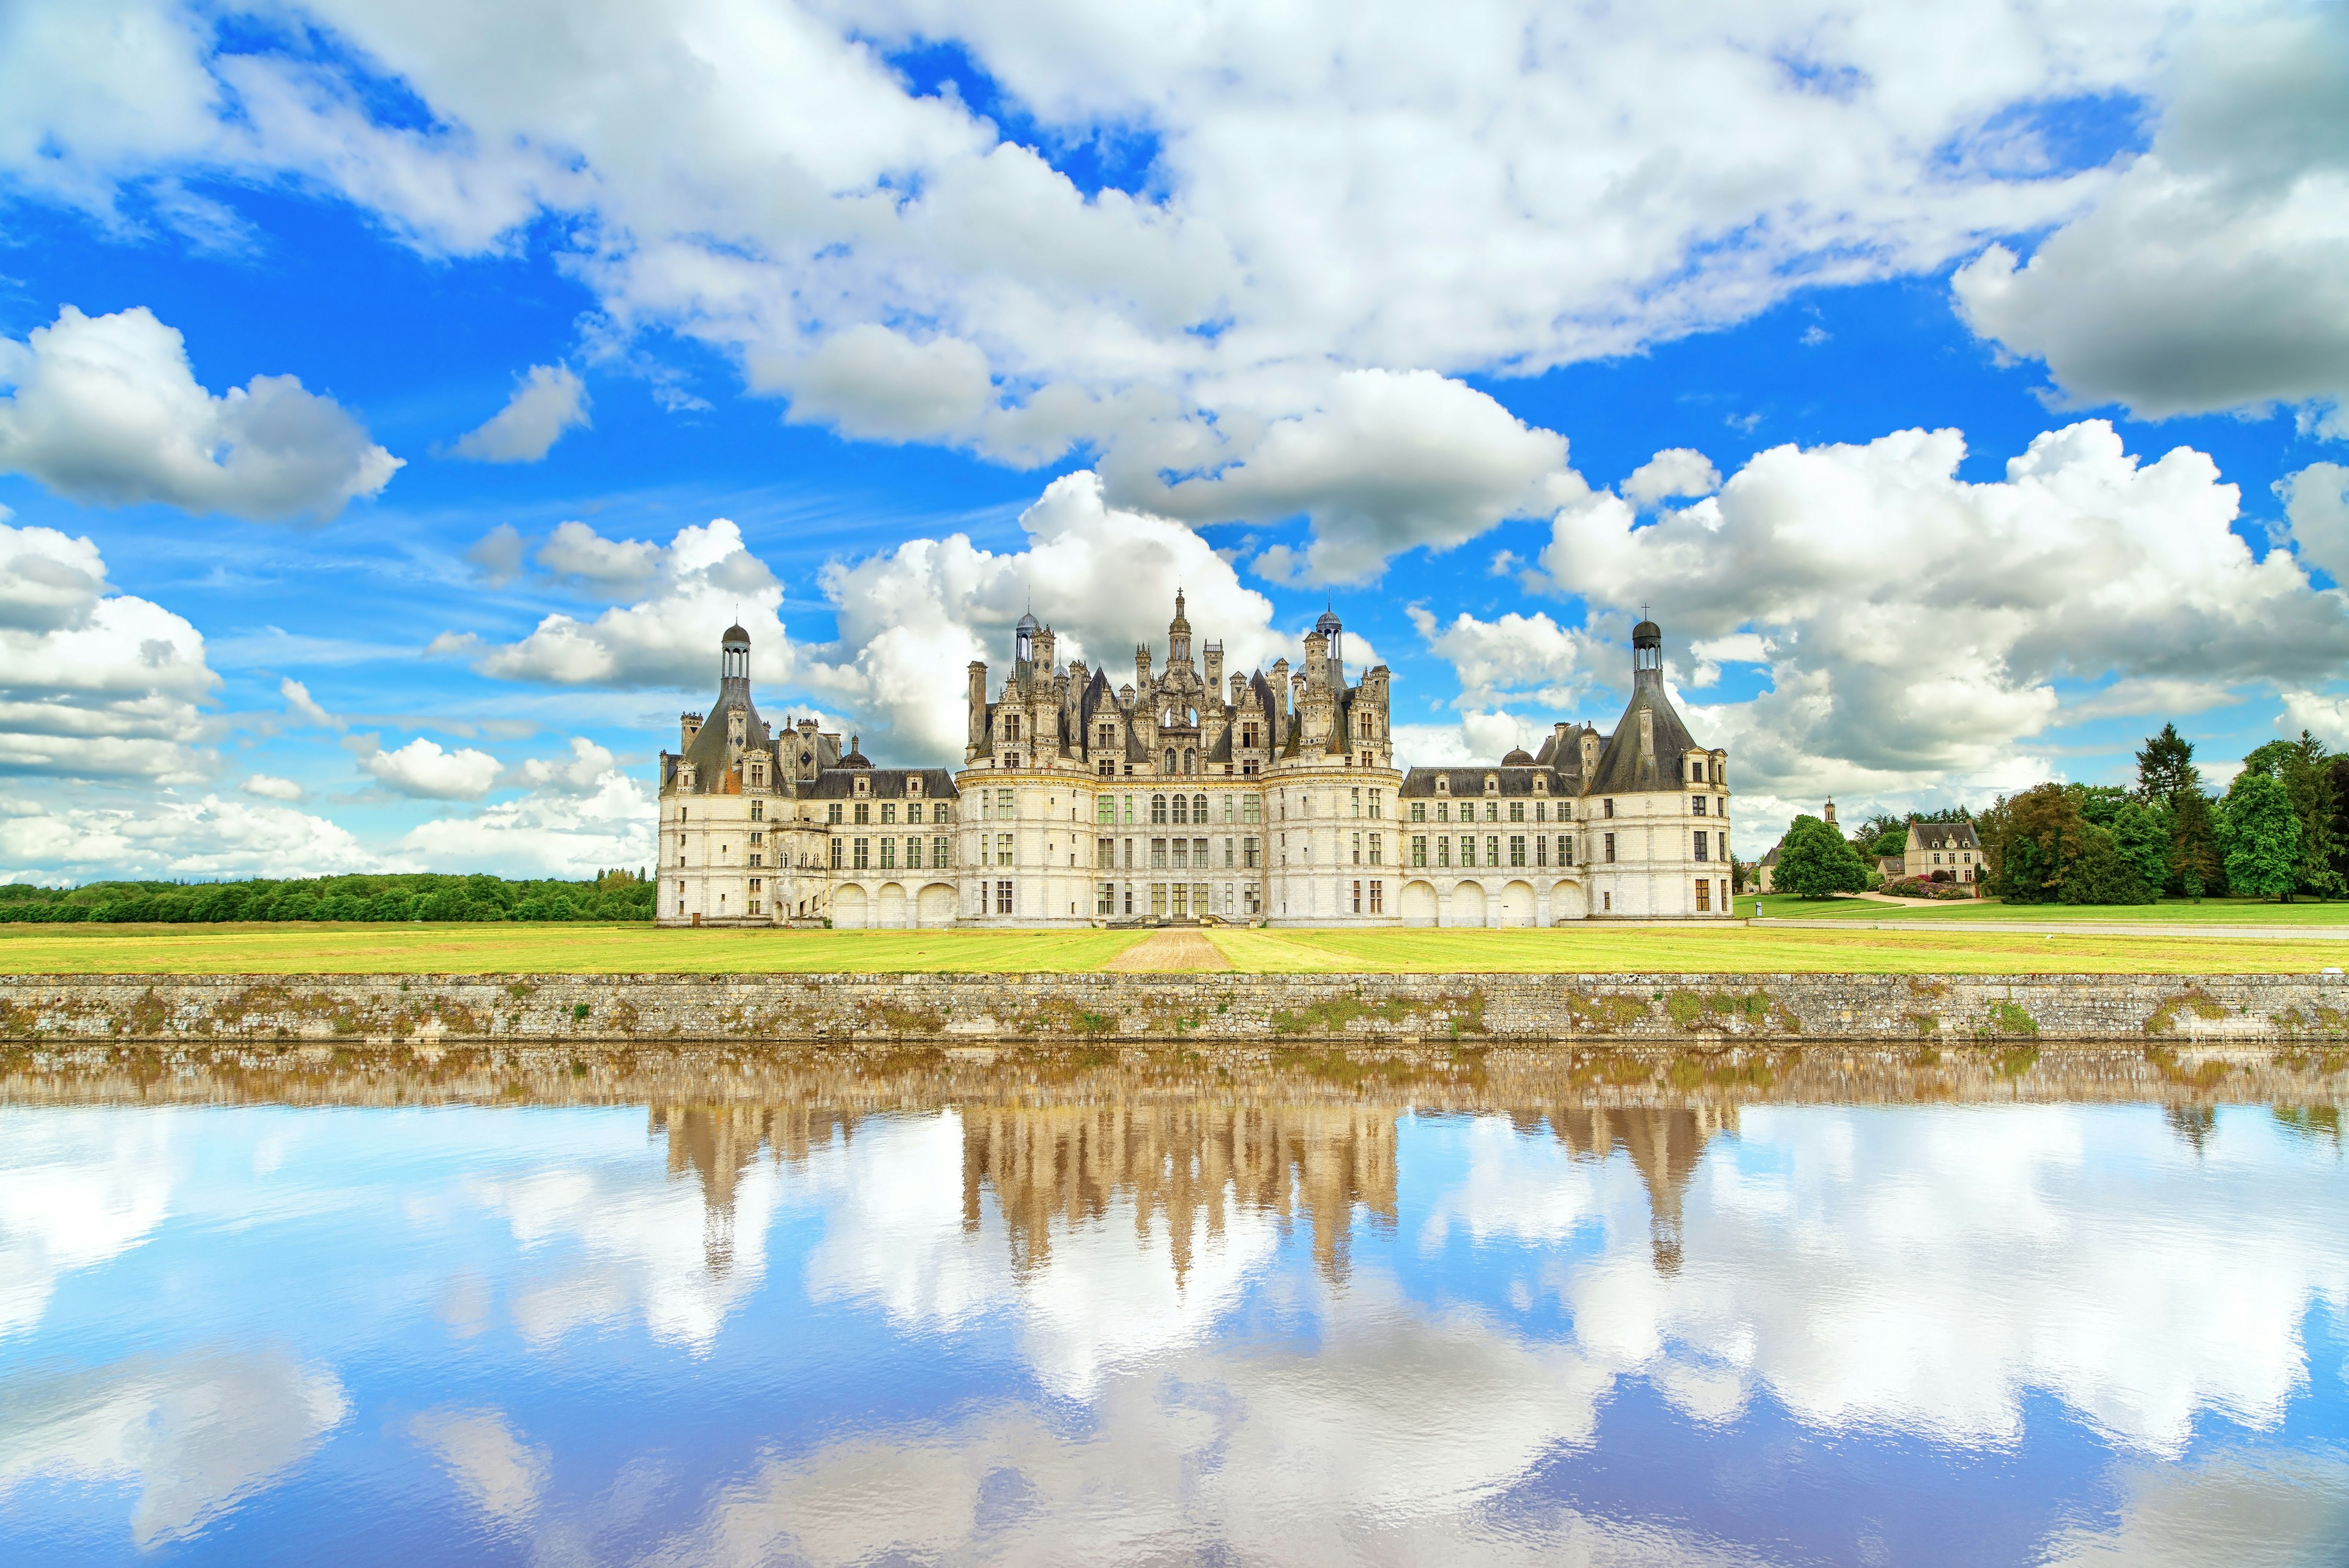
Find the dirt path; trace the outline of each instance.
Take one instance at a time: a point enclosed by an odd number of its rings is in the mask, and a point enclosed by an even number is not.
[[[1102,966],[1108,972],[1135,972],[1219,971],[1231,970],[1232,965],[1202,931],[1185,929],[1156,930]]]

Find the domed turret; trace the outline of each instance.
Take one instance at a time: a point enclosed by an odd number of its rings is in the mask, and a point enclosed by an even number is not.
[[[1513,750],[1503,758],[1502,763],[1503,767],[1531,767],[1536,765],[1536,759],[1520,747]]]
[[[853,734],[850,739],[850,750],[841,757],[839,765],[844,768],[860,769],[869,769],[873,763],[861,753],[861,736]]]
[[[1659,626],[1651,619],[1644,618],[1633,628],[1634,685],[1661,682],[1662,633]]]
[[[1191,627],[1186,616],[1185,595],[1178,587],[1174,617],[1169,625],[1169,665],[1186,665],[1191,658]]]
[[[1330,683],[1334,687],[1343,684],[1342,624],[1330,606],[1316,621],[1314,630],[1325,639]]]
[[[741,682],[741,693],[747,696],[750,640],[748,631],[738,623],[728,628],[721,636],[721,694],[726,691],[730,682]]]
[[[1030,610],[1023,615],[1015,625],[1015,660],[1019,663],[1028,663],[1033,660],[1035,635],[1040,628],[1040,624]]]

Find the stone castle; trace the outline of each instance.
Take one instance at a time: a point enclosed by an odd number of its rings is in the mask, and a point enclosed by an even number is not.
[[[968,667],[968,726],[962,768],[880,768],[811,718],[767,724],[750,692],[748,634],[738,625],[722,635],[717,705],[682,717],[679,751],[660,757],[658,919],[663,925],[1009,928],[1210,921],[1299,926],[1532,926],[1585,919],[1725,919],[1731,911],[1726,753],[1697,744],[1664,691],[1660,628],[1645,619],[1634,628],[1632,698],[1610,735],[1586,724],[1559,723],[1533,755],[1517,749],[1493,764],[1397,771],[1392,753],[1387,668],[1377,665],[1349,684],[1340,618],[1326,612],[1304,639],[1299,666],[1226,674],[1220,642],[1197,648],[1178,591],[1163,669],[1139,646],[1133,680],[1112,690],[1107,671],[1057,660],[1053,630],[1027,615],[1015,627],[1011,666],[998,683],[980,661]]]

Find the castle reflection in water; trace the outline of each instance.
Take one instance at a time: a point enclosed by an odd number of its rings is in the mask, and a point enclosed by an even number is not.
[[[1359,1224],[1394,1226],[1397,1215],[1396,1107],[1161,1099],[1136,1102],[960,1106],[963,1229],[979,1233],[990,1195],[1001,1215],[1015,1273],[1030,1274],[1050,1264],[1055,1231],[1128,1217],[1138,1236],[1164,1231],[1178,1283],[1188,1275],[1195,1237],[1219,1238],[1236,1210],[1271,1215],[1285,1228],[1301,1219],[1309,1228],[1317,1267],[1333,1283],[1347,1279],[1351,1235]],[[730,1267],[737,1188],[761,1159],[802,1168],[814,1152],[856,1137],[858,1116],[814,1106],[666,1106],[650,1109],[649,1132],[665,1139],[669,1175],[698,1179],[705,1199],[705,1255],[713,1272]],[[1667,1275],[1680,1269],[1682,1199],[1711,1138],[1736,1131],[1734,1107],[1698,1106],[1513,1111],[1507,1118],[1519,1135],[1547,1133],[1576,1158],[1601,1161],[1621,1153],[1638,1171],[1649,1197],[1654,1266]]]
[[[961,1228],[977,1237],[998,1214],[1014,1277],[1036,1276],[1074,1230],[1130,1223],[1137,1238],[1163,1235],[1178,1285],[1238,1216],[1270,1217],[1284,1231],[1302,1220],[1322,1276],[1345,1282],[1357,1229],[1396,1225],[1398,1118],[1408,1116],[1503,1117],[1522,1139],[1551,1138],[1578,1162],[1626,1161],[1645,1190],[1654,1271],[1672,1277],[1683,1264],[1682,1202],[1714,1139],[1737,1135],[1741,1109],[1763,1103],[2162,1103],[2175,1134],[2199,1151],[2220,1096],[2264,1101],[2338,1142],[2338,1105],[2349,1096],[2349,1071],[2284,1056],[2212,1068],[2135,1044],[2048,1054],[1794,1050],[1741,1054],[1523,1050],[1348,1053],[1326,1048],[1212,1060],[1187,1053],[895,1048],[884,1054],[676,1046],[575,1058],[558,1051],[336,1052],[243,1046],[162,1064],[104,1053],[0,1055],[0,1104],[645,1105],[672,1179],[697,1181],[703,1198],[703,1260],[713,1277],[735,1267],[738,1200],[746,1177],[763,1161],[796,1173],[882,1123],[950,1115],[959,1126]]]

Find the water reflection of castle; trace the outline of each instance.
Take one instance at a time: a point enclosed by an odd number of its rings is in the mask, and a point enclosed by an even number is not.
[[[1235,1210],[1273,1214],[1284,1226],[1305,1220],[1318,1268],[1334,1282],[1346,1278],[1356,1223],[1393,1225],[1397,1218],[1396,1107],[1357,1104],[1154,1097],[1126,1101],[962,1106],[961,1216],[966,1231],[980,1231],[990,1189],[1002,1217],[1015,1270],[1024,1276],[1050,1266],[1055,1234],[1105,1220],[1119,1205],[1130,1205],[1137,1239],[1164,1228],[1178,1284],[1187,1276],[1199,1237],[1218,1238]],[[655,1106],[648,1130],[666,1135],[668,1174],[697,1179],[704,1195],[704,1255],[713,1273],[732,1266],[736,1189],[761,1153],[785,1166],[803,1166],[813,1151],[854,1137],[859,1112],[797,1104],[773,1106]],[[1680,1269],[1682,1197],[1713,1137],[1735,1130],[1734,1107],[1521,1108],[1507,1113],[1519,1135],[1537,1137],[1545,1127],[1578,1158],[1604,1161],[1620,1151],[1639,1172],[1649,1199],[1653,1263],[1666,1275]]]

